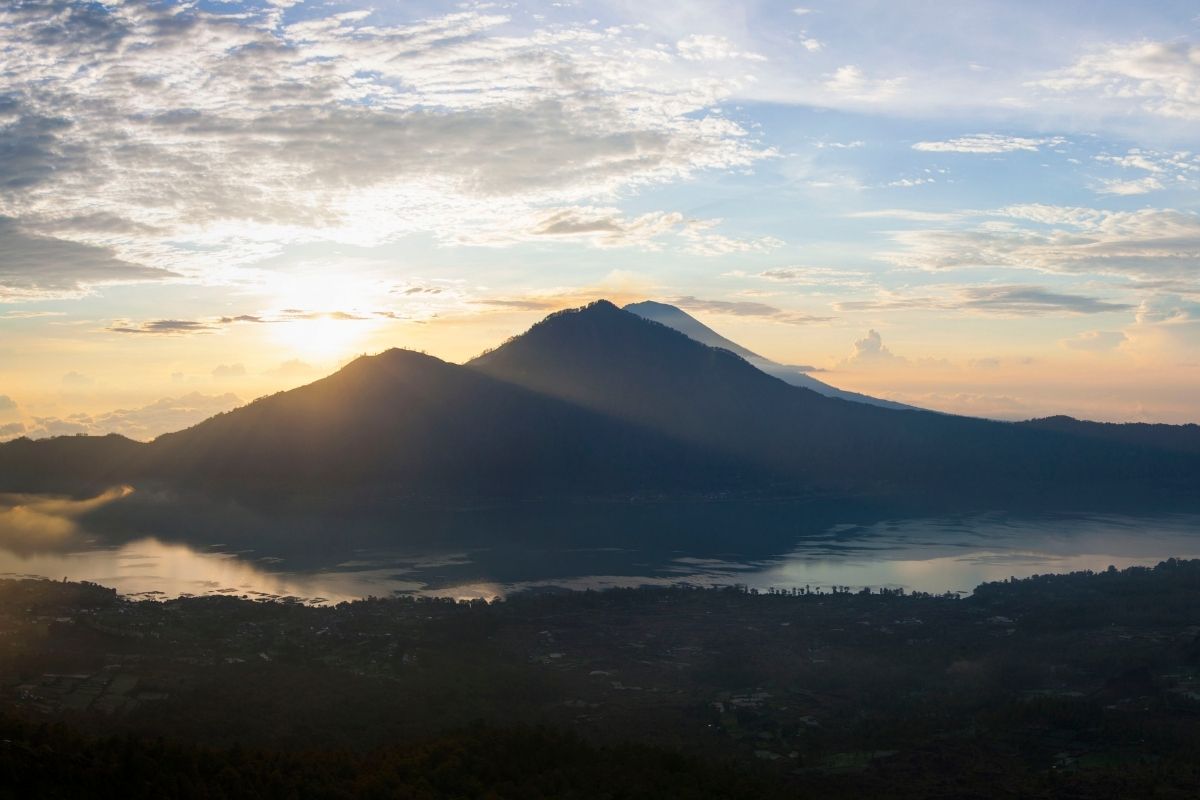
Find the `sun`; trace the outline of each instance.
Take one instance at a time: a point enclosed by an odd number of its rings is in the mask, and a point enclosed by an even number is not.
[[[333,360],[350,354],[368,335],[372,326],[372,320],[348,320],[325,315],[309,318],[290,320],[273,325],[272,332],[279,345],[289,350],[292,355],[306,360],[321,361]]]

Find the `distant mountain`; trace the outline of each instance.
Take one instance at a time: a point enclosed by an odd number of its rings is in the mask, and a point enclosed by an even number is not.
[[[129,481],[133,475],[142,473],[141,463],[148,446],[116,434],[103,436],[64,436],[35,440],[20,438],[0,445],[0,493],[54,491],[72,494],[89,493]]]
[[[1200,453],[1200,425],[1194,424],[1177,425],[1144,423],[1105,423],[1080,420],[1063,415],[1029,420],[1019,423],[1025,427],[1064,433],[1126,444],[1147,445],[1166,450],[1190,453]]]
[[[809,373],[809,368],[780,364],[757,354],[719,334],[676,306],[653,301],[645,301],[626,305],[623,309],[646,319],[668,326],[703,344],[728,350],[748,361],[759,369],[790,384],[811,390],[823,395],[888,408],[910,410],[915,407],[854,392],[839,389],[814,378]]]
[[[1120,497],[1194,497],[1187,482],[1200,477],[1200,460],[1139,443],[1110,442],[1010,424],[922,411],[898,411],[827,397],[767,375],[733,352],[704,345],[679,332],[600,300],[585,308],[551,315],[522,335],[469,363],[470,367],[495,377],[763,466],[787,480],[836,490],[933,500],[940,503],[966,501],[1008,507],[1015,503],[1092,503]]]
[[[146,445],[115,436],[20,440],[0,445],[0,491],[83,491],[125,482],[143,490],[136,497],[200,495],[302,514],[334,507],[348,514],[398,508],[407,501],[437,500],[450,507],[474,499],[547,500],[783,495],[820,493],[903,501],[927,510],[1048,507],[1079,510],[1138,505],[1158,510],[1200,504],[1200,451],[1177,445],[1172,431],[1111,430],[1088,423],[1060,422],[1001,423],[916,410],[899,411],[825,396],[766,374],[729,349],[711,347],[673,329],[601,301],[554,315],[463,367],[402,349],[360,358],[322,381],[267,397]]]

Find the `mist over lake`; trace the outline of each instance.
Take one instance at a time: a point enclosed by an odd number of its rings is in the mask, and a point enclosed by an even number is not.
[[[125,528],[113,520],[91,521],[84,513],[125,497],[112,491],[105,496],[79,501],[33,495],[0,506],[0,576],[30,576],[98,582],[129,596],[158,598],[218,594],[264,599],[290,597],[316,604],[406,594],[490,599],[527,591],[673,585],[750,587],[761,591],[841,587],[967,593],[983,582],[1040,574],[1151,565],[1168,558],[1200,558],[1200,515],[1038,514],[977,513],[949,516],[904,516],[881,509],[810,503],[659,505],[611,510],[495,508],[420,521],[432,530],[393,525],[352,526],[345,520],[308,521],[323,530],[338,529],[342,535],[314,541],[310,532],[230,527],[206,536],[160,520],[157,531],[142,524]],[[33,539],[38,525],[53,535]]]

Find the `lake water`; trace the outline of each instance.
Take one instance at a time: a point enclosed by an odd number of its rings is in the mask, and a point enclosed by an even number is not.
[[[851,524],[831,522],[829,512],[765,541],[755,537],[753,517],[741,529],[691,536],[687,530],[658,535],[653,531],[612,537],[620,546],[559,545],[560,539],[495,537],[484,546],[434,547],[357,546],[312,548],[182,541],[159,535],[115,540],[92,532],[81,520],[97,504],[76,507],[77,500],[0,497],[0,577],[35,576],[93,581],[137,597],[225,594],[258,598],[294,597],[315,604],[402,593],[489,598],[529,589],[573,589],[682,584],[703,586],[741,584],[757,588],[902,587],[908,590],[969,592],[981,582],[1028,575],[1156,564],[1167,557],[1200,558],[1200,515],[1177,515],[1146,517],[1065,515],[1024,517],[986,513],[950,518],[882,519]]]

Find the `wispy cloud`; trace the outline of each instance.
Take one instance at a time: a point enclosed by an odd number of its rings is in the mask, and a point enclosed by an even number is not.
[[[994,134],[975,134],[942,141],[921,141],[912,145],[912,149],[925,152],[991,154],[1025,151],[1036,152],[1043,146],[1056,146],[1064,144],[1066,140],[1060,137],[1040,138],[1032,138]]]
[[[834,304],[835,309],[842,312],[924,310],[960,312],[978,314],[1012,316],[1033,316],[1049,314],[1090,314],[1132,311],[1136,308],[1131,304],[1112,302],[1089,296],[1051,290],[1041,286],[1023,285],[985,285],[973,286],[929,287],[936,289],[936,293],[914,294],[883,290],[870,299],[842,301]]]
[[[1060,344],[1069,349],[1093,352],[1104,352],[1113,350],[1129,339],[1122,331],[1086,331],[1071,337],[1060,340]]]
[[[734,301],[703,299],[691,296],[682,296],[668,300],[672,304],[687,310],[746,317],[757,317],[785,323],[802,325],[832,321],[833,317],[809,314],[782,309],[768,304],[751,301]]]
[[[738,252],[768,252],[784,244],[775,237],[742,238],[727,236],[715,230],[722,220],[686,218],[682,213],[657,211],[631,217],[614,207],[571,206],[536,211],[521,219],[511,219],[465,231],[457,238],[461,242],[478,245],[504,246],[525,241],[551,241],[572,244],[585,244],[601,248],[638,248],[654,252],[672,244],[691,254],[710,256]]]
[[[95,414],[81,413],[60,417],[50,416],[32,417],[32,424],[17,432],[33,438],[61,435],[117,433],[133,439],[146,441],[168,432],[179,430],[198,423],[214,415],[237,407],[241,402],[237,396],[231,393],[212,395],[194,392],[178,397],[166,397],[144,406],[128,409],[121,409]]]
[[[1200,216],[1193,212],[1164,209],[1121,211],[1033,204],[980,212],[956,226],[895,231],[889,234],[898,247],[881,255],[884,259],[898,266],[933,271],[985,267],[1006,267],[1066,274],[1093,273],[1150,279],[1173,278],[1196,281],[1195,265],[1200,257]]]
[[[1100,181],[1095,190],[1098,194],[1106,194],[1124,196],[1144,194],[1164,188],[1162,182],[1154,176],[1147,176],[1139,179],[1131,180],[1105,179]]]
[[[164,319],[139,321],[123,320],[117,321],[105,328],[106,332],[125,334],[174,336],[216,333],[231,327],[244,324],[257,325],[275,324],[308,320],[328,320],[346,322],[361,322],[379,318],[402,319],[404,315],[392,310],[349,311],[345,310],[312,310],[293,308],[288,308],[269,312],[215,317],[207,319]]]
[[[677,42],[676,47],[679,54],[683,59],[693,61],[721,61],[739,59],[754,61],[763,61],[767,60],[760,54],[750,52],[738,51],[728,39],[722,36],[705,34],[694,34]]]
[[[173,335],[203,333],[212,333],[220,328],[216,325],[193,320],[187,320],[166,319],[164,320],[154,320],[137,323],[124,322],[112,325],[107,330],[114,333]]]
[[[1142,41],[1099,47],[1080,57],[1068,67],[1056,71],[1034,82],[1035,86],[1061,94],[1073,94],[1165,117],[1194,120],[1200,117],[1200,46],[1186,41]]]
[[[870,77],[857,65],[844,65],[828,76],[823,85],[825,90],[832,95],[842,98],[870,103],[886,100],[897,94],[906,81],[903,77],[882,78]]]

